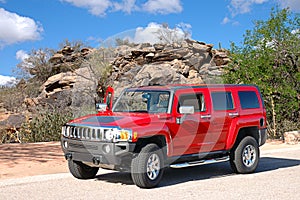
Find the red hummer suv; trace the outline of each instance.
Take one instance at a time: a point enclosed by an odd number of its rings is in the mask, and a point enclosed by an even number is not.
[[[81,179],[87,179],[94,178],[98,171],[99,167],[131,172],[133,182],[138,186],[144,188],[151,188],[158,185],[166,167],[179,168],[221,161],[229,161],[234,172],[239,173],[251,173],[256,170],[259,160],[259,147],[266,142],[266,110],[258,87],[251,85],[170,85],[168,86],[150,86],[125,89],[116,101],[112,102],[114,93],[111,87],[106,93],[105,104],[100,105],[100,111],[96,114],[89,115],[72,120],[63,126],[61,142],[63,151],[68,162],[69,170],[74,177]]]

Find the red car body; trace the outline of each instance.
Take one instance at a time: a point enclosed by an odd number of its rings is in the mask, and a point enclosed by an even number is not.
[[[94,166],[105,164],[113,165],[117,169],[122,170],[127,169],[131,170],[131,161],[148,143],[153,143],[163,150],[164,165],[174,166],[179,163],[229,156],[243,138],[250,136],[257,142],[257,146],[263,145],[266,140],[266,110],[258,87],[253,85],[169,85],[167,86],[150,86],[126,89],[117,101],[113,102],[114,91],[111,87],[107,90],[105,101],[107,109],[94,114],[75,119],[69,122],[63,130],[62,146],[67,159],[83,162],[89,166]],[[122,105],[127,101],[136,101],[134,104]],[[72,127],[91,127],[82,129]],[[100,131],[98,127],[105,127]],[[155,109],[151,110],[154,105]]]

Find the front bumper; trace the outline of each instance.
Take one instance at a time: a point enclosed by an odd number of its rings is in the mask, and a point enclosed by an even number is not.
[[[117,166],[121,165],[125,157],[131,156],[133,151],[135,147],[135,143],[123,142],[116,143],[112,143],[96,141],[92,141],[78,140],[62,137],[61,142],[62,149],[65,155],[66,159],[71,160],[80,161],[92,165],[99,165],[104,164],[109,165],[113,165]]]

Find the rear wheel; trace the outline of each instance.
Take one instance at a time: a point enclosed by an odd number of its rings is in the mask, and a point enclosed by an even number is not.
[[[70,173],[75,177],[79,179],[91,179],[95,177],[99,169],[100,168],[95,167],[91,167],[82,163],[82,162],[70,160],[68,160],[68,165]]]
[[[246,136],[248,137],[243,138],[237,146],[231,151],[230,156],[230,163],[232,168],[235,173],[240,173],[242,174],[251,173],[255,171],[257,167],[259,160],[259,149],[257,141],[252,137],[250,136]]]
[[[155,144],[149,144],[142,148],[142,149],[136,157],[132,160],[131,169],[131,175],[134,183],[138,186],[142,188],[152,188],[158,185],[162,177],[163,173],[164,160],[163,159],[163,153],[161,149]]]

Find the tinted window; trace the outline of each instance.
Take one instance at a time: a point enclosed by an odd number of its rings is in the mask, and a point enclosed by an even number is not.
[[[233,100],[232,97],[231,92],[214,92],[210,95],[212,96],[213,106],[214,110],[230,110],[234,108],[233,104]]]
[[[195,111],[195,112],[199,112],[204,111],[206,110],[204,98],[203,94],[190,94],[188,95],[181,95],[179,99],[179,103],[177,109],[178,113],[179,111],[179,107],[182,106],[193,106]]]
[[[242,91],[238,92],[238,94],[240,101],[242,109],[260,108],[258,107],[260,107],[259,102],[257,97],[256,92],[252,91]]]

